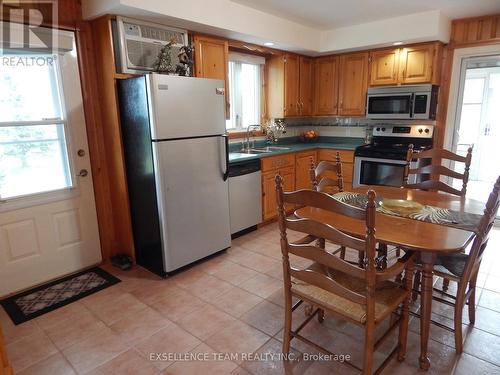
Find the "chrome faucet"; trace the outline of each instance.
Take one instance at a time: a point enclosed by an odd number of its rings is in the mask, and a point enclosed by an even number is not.
[[[261,125],[249,125],[247,128],[246,141],[246,145],[243,149],[247,151],[250,150],[250,129],[253,128],[257,128],[261,129]]]

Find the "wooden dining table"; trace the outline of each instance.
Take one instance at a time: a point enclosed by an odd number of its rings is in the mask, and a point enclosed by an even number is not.
[[[395,246],[419,252],[422,268],[420,335],[420,353],[419,360],[420,368],[426,370],[430,368],[430,362],[428,356],[428,344],[431,320],[431,315],[433,288],[433,269],[438,254],[462,252],[471,242],[475,235],[474,231],[459,229],[450,225],[436,224],[413,219],[394,216],[377,212],[375,228],[377,241],[382,244]],[[365,193],[369,190],[374,190],[379,198],[411,200],[423,204],[457,211],[482,215],[484,208],[484,203],[474,200],[442,193],[381,186],[365,186],[357,188],[346,187],[345,191],[360,193]],[[344,232],[357,237],[364,237],[366,229],[365,223],[358,220],[348,218],[325,210],[309,207],[304,207],[295,211],[295,215],[299,218],[307,218],[322,222],[327,223]]]

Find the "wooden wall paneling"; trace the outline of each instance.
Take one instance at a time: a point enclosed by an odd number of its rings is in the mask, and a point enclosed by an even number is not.
[[[101,107],[101,124],[105,150],[105,158],[108,170],[108,180],[112,210],[112,217],[114,225],[114,237],[111,245],[104,257],[106,259],[117,253],[125,253],[134,258],[134,249],[128,192],[119,117],[116,92],[114,53],[110,17],[106,16],[91,21],[96,59],[98,83],[98,95],[96,99]]]
[[[448,107],[451,79],[453,61],[454,49],[449,46],[445,46],[442,50],[441,57],[439,63],[441,67],[440,86],[438,101],[438,106],[436,124],[434,131],[434,147],[441,148],[443,147],[444,141]]]
[[[8,2],[4,1],[1,2],[4,9],[2,13],[2,19],[7,22],[9,21],[29,24],[29,10],[36,9],[41,13],[43,17],[42,26],[51,27],[56,27],[69,30],[75,30],[80,22],[81,18],[81,0],[59,0],[56,2],[57,6],[57,19],[53,20],[53,13],[52,4],[45,2],[39,2],[33,1],[31,2],[15,1]],[[24,17],[22,18],[14,18],[13,10],[17,10],[22,8]],[[6,8],[10,10],[10,12],[5,12]]]
[[[500,43],[500,15],[489,15],[480,17],[476,17],[453,20],[452,23],[452,28],[450,44],[456,47],[462,45],[464,46],[469,45]]]
[[[82,85],[82,92],[90,157],[92,168],[92,172],[97,213],[99,225],[99,229],[101,248],[103,259],[107,259],[112,252],[113,247],[117,244],[114,243],[115,234],[113,215],[113,210],[111,202],[110,180],[106,158],[104,135],[101,119],[102,114],[98,99],[99,95],[98,82],[96,66],[96,60],[91,27],[89,22],[82,22],[76,34],[76,42],[78,50],[79,66]]]

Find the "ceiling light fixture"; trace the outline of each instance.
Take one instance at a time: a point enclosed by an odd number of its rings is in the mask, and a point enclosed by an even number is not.
[[[267,46],[274,46],[274,43],[272,42],[265,42],[264,45]]]
[[[401,41],[396,41],[398,42],[394,42],[393,45],[401,45],[404,43]]]

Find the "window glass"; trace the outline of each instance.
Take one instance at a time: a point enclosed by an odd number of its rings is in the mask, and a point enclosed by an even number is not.
[[[65,132],[65,122],[62,115],[62,102],[58,79],[57,66],[53,57],[41,56],[46,62],[44,66],[42,63],[33,65],[2,66],[0,70],[0,198],[6,199],[64,189],[73,185],[70,170]]]
[[[229,82],[230,104],[230,118],[226,123],[227,130],[242,130],[251,125],[260,124],[261,110],[260,106],[261,98],[261,65],[246,63],[238,61],[229,61]]]
[[[45,119],[59,119],[62,117],[61,112],[61,106],[57,86],[56,62],[54,56],[23,56],[3,55],[0,76],[0,122],[15,121],[39,121]]]

